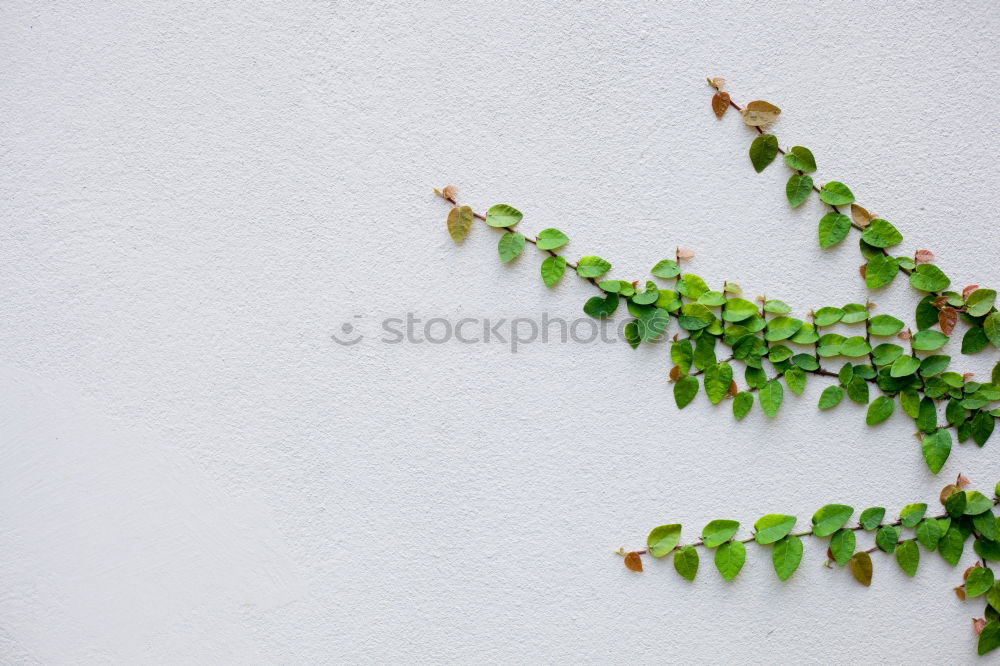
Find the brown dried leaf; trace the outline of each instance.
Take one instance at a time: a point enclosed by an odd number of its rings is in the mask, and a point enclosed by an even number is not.
[[[441,193],[445,198],[450,199],[455,199],[458,193],[458,188],[453,185],[447,185],[442,189]]]
[[[712,77],[709,82],[716,90],[721,91],[725,87],[726,79],[722,77]]]
[[[729,108],[730,104],[730,97],[728,93],[719,91],[712,97],[712,108],[717,118],[721,119]]]
[[[974,618],[972,621],[972,625],[973,629],[977,635],[981,634],[987,622],[984,618]]]
[[[862,279],[866,279],[866,274],[867,264],[861,264],[858,269],[861,277]]]
[[[735,380],[732,380],[728,393],[729,397],[735,397],[739,391],[738,386]]]
[[[912,337],[912,332],[908,329],[899,333],[897,337],[902,340],[909,341]]]
[[[963,381],[967,381],[976,375],[972,372],[968,372],[963,374]]]
[[[670,381],[677,381],[680,377],[680,370],[679,366],[673,366],[669,372]]]
[[[972,482],[963,474],[959,474],[957,478],[956,484],[962,487],[968,486]]]
[[[948,498],[953,494],[962,490],[958,485],[954,484],[949,484],[944,487],[941,492],[939,498],[942,505],[944,505]]]
[[[968,298],[971,293],[979,288],[979,285],[968,285],[963,289],[962,294],[963,300]]]
[[[630,552],[625,555],[624,560],[625,566],[630,570],[636,572],[642,572],[643,568],[641,558],[637,552]]]
[[[745,124],[755,127],[763,127],[775,121],[781,112],[781,109],[763,100],[756,100],[748,103],[742,110],[743,120]]]
[[[855,224],[863,228],[868,226],[873,218],[873,216],[864,208],[856,204],[851,204],[851,216]]]
[[[958,320],[958,314],[957,310],[951,307],[946,307],[939,310],[938,321],[941,330],[946,336],[950,336],[952,333]]]
[[[867,552],[862,551],[858,551],[849,559],[849,564],[852,574],[857,581],[866,586],[870,586],[871,584],[873,570],[872,563],[870,556]]]
[[[691,250],[687,248],[679,247],[676,251],[676,258],[679,260],[689,260],[695,258],[695,253]]]
[[[963,586],[954,587],[954,591],[957,597],[961,600],[966,600],[966,594],[965,590]]]
[[[914,259],[915,263],[920,264],[928,263],[932,263],[935,259],[934,253],[929,250],[918,250],[915,254]]]
[[[967,581],[969,575],[971,571],[978,567],[976,566],[978,565],[974,565],[969,567],[963,572],[963,581]]]

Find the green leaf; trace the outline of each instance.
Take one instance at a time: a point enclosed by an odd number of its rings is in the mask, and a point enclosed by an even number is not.
[[[789,389],[790,390],[797,395],[802,395],[805,389],[806,383],[806,375],[805,371],[797,367],[791,367],[784,374],[785,381]]]
[[[604,319],[611,316],[618,307],[620,299],[619,295],[615,293],[608,293],[605,297],[595,296],[587,300],[583,308],[584,312],[590,316],[599,319]]]
[[[667,279],[676,277],[680,271],[678,264],[675,260],[669,259],[663,259],[654,266],[651,270],[652,275],[662,278]]]
[[[682,307],[678,320],[680,326],[686,330],[693,331],[699,330],[707,327],[715,321],[715,317],[707,307],[701,304],[695,303],[687,303]]]
[[[772,320],[767,323],[767,330],[764,338],[769,341],[777,341],[784,340],[791,337],[803,326],[803,321],[791,317],[781,316]]]
[[[821,188],[820,197],[823,202],[833,206],[837,206],[849,204],[855,200],[853,194],[849,188],[841,182],[836,181],[832,181],[827,183]]]
[[[488,209],[485,222],[490,226],[499,228],[515,226],[523,218],[523,214],[519,211],[511,206],[504,204],[496,204]]]
[[[903,527],[911,528],[917,525],[923,518],[927,509],[927,503],[914,503],[906,506],[900,511],[900,522]]]
[[[732,298],[727,301],[722,317],[725,321],[732,322],[739,322],[744,320],[757,314],[757,307],[751,302],[741,298]]]
[[[681,374],[687,374],[690,369],[693,358],[693,350],[690,338],[683,338],[672,343],[670,352],[672,362],[679,367]]]
[[[781,405],[783,398],[783,390],[781,384],[776,380],[769,380],[760,390],[759,400],[763,411],[767,417],[772,418],[776,415]]]
[[[590,255],[582,257],[579,261],[577,267],[577,272],[579,276],[586,278],[595,278],[605,274],[611,269],[611,264],[605,260],[597,256]]]
[[[824,410],[834,407],[840,403],[845,393],[841,387],[835,385],[833,386],[829,386],[824,389],[819,400],[819,409]]]
[[[569,242],[569,238],[562,232],[554,228],[548,228],[541,231],[538,236],[536,244],[537,248],[541,250],[553,250],[561,247]]]
[[[745,563],[746,555],[746,550],[744,544],[738,541],[731,541],[720,546],[715,552],[715,565],[725,581],[732,581],[740,571]]]
[[[712,521],[705,526],[702,533],[702,539],[705,546],[709,548],[715,548],[730,540],[735,535],[739,528],[740,523],[734,520],[718,519]]]
[[[699,386],[697,377],[691,376],[685,376],[676,381],[674,385],[673,391],[677,407],[682,409],[688,405],[694,398],[697,394]]]
[[[1000,621],[996,620],[990,620],[984,627],[978,638],[977,649],[978,655],[982,656],[990,652],[1000,646]]]
[[[522,234],[515,232],[506,232],[500,238],[498,244],[498,251],[500,259],[504,263],[511,261],[522,253],[525,246],[525,239]]]
[[[741,391],[735,397],[733,403],[733,411],[734,417],[738,420],[742,420],[750,410],[753,404],[753,395],[748,391]]]
[[[964,512],[967,501],[967,495],[961,491],[957,491],[948,496],[944,503],[946,511],[951,518],[958,518],[965,514]]]
[[[933,355],[924,358],[921,362],[920,371],[921,375],[926,378],[939,374],[945,370],[950,362],[951,357],[946,355]]]
[[[814,314],[816,326],[828,326],[839,322],[843,317],[845,313],[841,308],[827,306],[816,310]]]
[[[890,397],[884,396],[880,396],[870,403],[866,417],[866,422],[869,426],[878,424],[883,422],[889,418],[893,412],[894,408],[894,400]]]
[[[865,356],[872,350],[866,339],[861,336],[853,336],[845,339],[841,345],[841,355],[853,358],[857,358]]]
[[[794,355],[791,361],[797,366],[808,372],[813,372],[819,369],[819,363],[815,357],[805,353],[802,353]]]
[[[725,398],[728,393],[733,377],[733,369],[728,363],[724,362],[708,367],[705,372],[705,391],[713,405],[718,404]]]
[[[540,268],[542,279],[546,286],[551,287],[557,283],[561,279],[565,272],[566,266],[566,259],[561,256],[550,256],[543,261]]]
[[[859,551],[852,556],[849,561],[850,569],[855,579],[864,586],[870,586],[872,578],[873,569],[870,555],[864,551]]]
[[[983,446],[994,431],[995,423],[995,418],[990,414],[986,412],[979,412],[972,418],[971,425],[971,435],[978,446]]]
[[[939,268],[932,264],[920,264],[910,275],[909,281],[911,285],[918,290],[928,292],[935,292],[943,290],[950,286],[950,279]]]
[[[660,291],[657,285],[651,281],[647,281],[645,291],[636,293],[632,297],[632,302],[641,305],[651,305],[658,301],[660,297]]]
[[[924,351],[933,351],[941,348],[948,342],[949,338],[941,332],[929,329],[920,331],[913,335],[911,343],[914,349]]]
[[[653,307],[642,311],[637,319],[637,324],[639,336],[642,341],[649,341],[657,338],[669,326],[670,316],[668,312],[660,308]]]
[[[936,405],[932,399],[928,397],[923,397],[920,402],[916,422],[917,427],[923,432],[928,434],[934,432],[937,428],[937,412]]]
[[[937,474],[942,468],[950,453],[952,446],[952,442],[950,432],[945,428],[924,436],[922,443],[922,454],[930,470],[933,474]]]
[[[995,290],[989,289],[977,289],[970,294],[966,300],[966,305],[967,311],[970,316],[977,317],[987,314],[993,308],[997,294]]]
[[[894,361],[890,369],[890,376],[895,378],[908,376],[914,374],[919,368],[921,363],[920,359],[905,355],[902,355]]]
[[[871,318],[868,323],[868,330],[872,335],[885,336],[890,336],[895,335],[904,327],[904,322],[890,315],[880,314]]]
[[[850,518],[854,511],[853,507],[841,504],[830,504],[824,506],[816,512],[812,518],[813,532],[816,537],[825,537],[832,534],[844,526]]]
[[[649,552],[653,557],[660,558],[670,553],[679,544],[682,526],[679,524],[668,524],[656,527],[650,532],[647,538],[647,547]]]
[[[969,515],[974,516],[990,510],[994,503],[988,498],[978,491],[965,491],[966,499],[966,504],[963,511],[964,515]]]
[[[457,243],[463,240],[470,231],[474,218],[474,214],[470,206],[466,206],[456,207],[450,209],[447,219],[447,227],[452,240]]]
[[[641,342],[641,337],[639,333],[637,320],[633,320],[625,324],[624,331],[623,330],[627,342],[632,349],[637,348]]]
[[[754,536],[755,541],[759,544],[766,545],[777,541],[790,533],[796,522],[796,517],[782,514],[767,514],[759,519],[754,526],[756,532]]]
[[[848,304],[843,307],[845,313],[842,319],[842,323],[856,323],[864,321],[868,318],[868,311],[865,305],[854,303],[852,304]]]
[[[704,279],[696,275],[688,273],[682,276],[677,285],[678,291],[683,295],[692,299],[697,299],[703,294],[710,290]]]
[[[807,200],[812,191],[813,185],[813,181],[811,177],[807,175],[792,174],[786,184],[786,196],[790,205],[794,208],[799,206]]]
[[[893,281],[897,274],[899,269],[898,263],[896,259],[882,255],[877,255],[870,260],[867,265],[865,271],[865,278],[866,286],[870,289],[875,289],[880,288],[889,284]]]
[[[974,550],[977,555],[984,560],[997,562],[1000,561],[1000,543],[983,538],[979,538],[974,541]],[[1000,590],[998,590],[998,605],[1000,605]]]
[[[890,223],[883,219],[874,219],[864,230],[861,237],[864,242],[874,247],[881,248],[886,248],[891,247],[901,242],[903,238],[902,234]]]
[[[774,299],[766,300],[764,304],[764,311],[770,313],[782,315],[791,312],[791,308],[787,304],[780,300]]]
[[[895,552],[897,562],[902,570],[909,576],[914,576],[918,568],[920,556],[916,541],[911,539],[901,542]]]
[[[848,562],[856,547],[856,537],[854,531],[849,529],[840,529],[832,535],[830,543],[830,550],[834,560],[838,565],[843,566]]]
[[[871,531],[880,525],[885,515],[885,508],[881,507],[872,507],[864,510],[860,515],[859,522],[862,528],[867,531]]]
[[[942,531],[938,520],[932,518],[922,520],[916,530],[916,537],[925,548],[931,551],[935,550],[942,535]]]
[[[868,382],[860,376],[855,375],[848,384],[847,389],[847,394],[850,399],[856,403],[861,404],[868,404],[869,396],[869,389]]]
[[[960,559],[964,550],[964,545],[965,537],[961,534],[961,530],[953,524],[943,535],[939,541],[938,545],[938,549],[943,559],[952,566],[956,565]]]
[[[996,347],[1000,347],[1000,312],[992,312],[983,322],[983,330],[988,340]]]
[[[980,566],[976,566],[970,571],[965,583],[965,590],[967,598],[974,598],[984,594],[991,589],[994,583],[994,575],[991,569]]]
[[[752,143],[749,150],[749,157],[756,172],[760,173],[774,160],[778,152],[778,141],[775,135],[771,134],[763,134],[756,137]]]
[[[716,337],[709,335],[701,335],[696,341],[694,353],[694,366],[700,370],[704,370],[717,362],[715,351],[715,347]]]
[[[801,561],[803,552],[803,545],[800,538],[790,534],[775,543],[772,553],[772,562],[776,573],[779,579],[783,581],[788,579],[798,567]]]
[[[786,152],[783,158],[785,163],[789,168],[807,173],[815,172],[816,168],[816,163],[813,155],[809,149],[801,146],[794,146]]]
[[[872,359],[875,365],[880,367],[890,365],[902,355],[902,347],[894,344],[883,343],[876,346],[872,351]]]
[[[973,354],[978,352],[985,348],[989,341],[985,332],[982,328],[974,326],[968,329],[963,337],[961,351],[964,354]]]
[[[888,525],[884,525],[877,530],[875,541],[877,547],[887,553],[893,553],[896,549],[899,538],[899,530],[896,526]]]
[[[689,581],[693,581],[697,573],[699,564],[699,556],[696,548],[691,545],[686,545],[676,552],[674,556],[674,566],[676,570],[681,576]]]
[[[936,299],[933,293],[921,299],[915,309],[915,318],[918,331],[922,330],[938,324],[939,314],[939,309],[933,304]]]
[[[828,248],[842,241],[847,235],[851,227],[851,220],[845,215],[831,212],[823,216],[820,220],[818,229],[819,243],[821,248]]]

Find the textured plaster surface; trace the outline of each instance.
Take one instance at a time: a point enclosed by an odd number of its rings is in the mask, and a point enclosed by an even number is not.
[[[790,511],[804,521],[825,502],[888,506],[928,500],[958,471],[989,487],[1000,478],[1000,443],[957,446],[940,477],[929,475],[904,416],[869,430],[857,405],[817,413],[818,380],[769,422],[756,411],[740,424],[702,398],[681,414],[672,406],[665,346],[542,344],[385,344],[379,326],[384,317],[576,317],[591,288],[570,276],[552,291],[541,286],[535,251],[506,266],[495,260],[497,234],[481,225],[457,248],[444,231],[446,208],[430,189],[454,182],[477,210],[505,201],[524,210],[527,232],[557,225],[571,236],[568,255],[599,253],[631,280],[682,244],[698,252],[689,268],[715,284],[734,279],[750,294],[783,298],[797,310],[864,300],[854,240],[824,253],[815,244],[816,201],[790,212],[783,198],[784,168],[754,174],[745,155],[752,134],[732,115],[718,122],[709,111],[705,75],[726,75],[735,100],[768,99],[785,110],[774,129],[783,145],[806,144],[818,155],[820,178],[847,181],[863,204],[902,227],[906,251],[929,247],[957,284],[998,284],[996,127],[999,13],[994,2],[432,3],[240,2],[48,3],[9,1],[0,5],[0,306],[4,318],[0,360],[0,662],[16,664],[597,663],[973,663],[971,620],[982,609],[951,594],[961,575],[930,555],[912,581],[887,557],[877,557],[870,590],[823,566],[823,546],[809,542],[802,568],[785,584],[775,579],[766,550],[752,547],[742,576],[724,585],[707,559],[695,585],[678,578],[669,562],[649,562],[642,576],[625,571],[613,550],[641,546],[650,526],[677,521],[693,537],[709,519]],[[872,296],[880,311],[911,317],[915,295],[901,283]],[[346,321],[367,337],[352,348],[331,341]],[[984,373],[991,358],[960,358],[959,368]]]

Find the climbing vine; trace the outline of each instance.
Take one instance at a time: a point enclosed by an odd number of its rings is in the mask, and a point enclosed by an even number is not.
[[[796,317],[785,302],[771,298],[745,298],[737,283],[728,281],[715,288],[687,269],[695,253],[680,247],[654,264],[644,280],[609,277],[613,264],[598,255],[583,255],[574,262],[561,252],[571,239],[561,230],[547,227],[534,236],[514,230],[524,215],[510,204],[494,204],[483,214],[458,203],[455,186],[434,191],[451,205],[446,229],[457,244],[469,234],[477,219],[501,233],[497,250],[501,262],[514,262],[529,244],[546,255],[539,270],[544,285],[554,288],[570,269],[599,291],[582,305],[585,314],[607,320],[623,307],[630,318],[623,330],[630,347],[668,339],[670,368],[666,373],[678,409],[687,407],[702,391],[714,406],[730,399],[733,417],[743,419],[756,404],[769,419],[777,415],[788,391],[801,396],[810,377],[827,381],[817,406],[824,411],[848,400],[867,406],[866,423],[874,428],[898,409],[914,421],[923,460],[934,475],[943,469],[956,440],[982,446],[990,439],[1000,412],[1000,362],[985,382],[951,368],[952,357],[938,352],[948,343],[959,321],[967,326],[961,345],[962,355],[1000,347],[1000,321],[995,290],[970,284],[957,292],[929,249],[896,255],[904,236],[892,223],[863,209],[848,186],[839,181],[813,182],[818,167],[813,153],[803,145],[782,149],[776,136],[765,129],[779,117],[781,109],[760,99],[739,107],[723,89],[722,79],[708,79],[715,92],[710,106],[720,120],[732,108],[758,133],[749,147],[749,162],[759,174],[780,156],[790,172],[784,193],[791,207],[799,207],[814,194],[830,209],[817,222],[817,240],[823,251],[844,241],[855,229],[864,263],[859,272],[868,289],[878,291],[904,275],[918,296],[911,325],[899,316],[872,313],[873,303],[824,304]],[[829,561],[849,568],[859,582],[871,584],[873,551],[891,552],[907,574],[914,575],[920,558],[919,544],[956,566],[970,535],[983,564],[967,571],[962,593],[970,598],[986,594],[986,615],[976,623],[981,654],[1000,645],[1000,582],[995,583],[986,561],[1000,561],[1000,526],[992,511],[1000,485],[991,497],[963,489],[962,476],[941,493],[945,514],[926,517],[927,504],[905,506],[896,521],[883,524],[884,508],[865,509],[856,526],[846,526],[855,510],[847,505],[827,505],[815,513],[810,530],[793,534],[796,517],[774,513],[757,520],[751,538],[735,539],[741,524],[732,520],[711,521],[696,542],[680,545],[681,525],[663,525],[650,532],[646,549],[621,553],[629,570],[642,571],[642,554],[660,557],[672,554],[677,572],[692,581],[698,569],[698,549],[713,549],[716,567],[727,581],[735,577],[743,566],[746,542],[771,546],[775,572],[784,581],[797,569],[803,552],[801,537],[830,538]],[[856,531],[875,531],[875,547],[856,551]],[[829,329],[835,325],[847,325],[847,335]],[[905,528],[915,533],[904,539]]]

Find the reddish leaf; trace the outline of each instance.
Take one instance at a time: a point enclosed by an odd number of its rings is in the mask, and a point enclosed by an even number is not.
[[[951,307],[945,307],[939,311],[938,322],[941,330],[946,336],[950,336],[954,329],[958,319],[958,314],[957,310]]]
[[[962,294],[963,299],[967,299],[971,293],[979,288],[979,285],[968,285],[963,289]]]
[[[963,374],[963,381],[967,381],[966,382],[970,379],[975,376],[975,373],[969,372]]]
[[[970,480],[962,474],[959,474],[957,479],[956,484],[962,487],[968,486],[970,484]]]
[[[908,329],[899,333],[897,337],[902,340],[909,341],[912,337],[912,332]]]
[[[719,91],[712,97],[712,108],[716,116],[721,119],[723,117],[730,105],[730,97],[728,93]]]
[[[637,552],[630,552],[625,555],[624,560],[625,565],[629,570],[642,573],[643,569],[641,558]]]
[[[974,618],[972,622],[973,629],[977,635],[981,634],[987,622],[984,618]]]
[[[933,303],[934,306],[939,309],[943,307],[947,304],[948,298],[947,296],[940,296],[934,300]]]
[[[677,248],[676,253],[676,258],[679,260],[689,260],[695,258],[695,253],[691,250],[687,248]]]
[[[918,250],[915,254],[914,259],[916,264],[932,263],[935,259],[934,253],[929,250]]]

